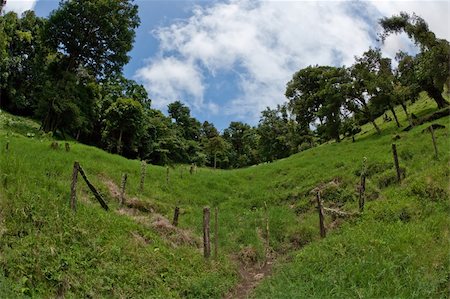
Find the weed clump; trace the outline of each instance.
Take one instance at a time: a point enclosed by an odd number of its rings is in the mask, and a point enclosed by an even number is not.
[[[348,202],[353,202],[355,199],[355,194],[347,189],[340,180],[334,180],[329,183],[324,185],[321,189],[321,197],[327,202],[332,202],[338,206],[342,206]]]
[[[388,170],[383,173],[378,177],[378,181],[377,184],[379,188],[385,188],[398,182],[397,176],[395,171],[393,170]]]
[[[307,200],[301,200],[303,201],[298,201],[293,207],[294,210],[297,215],[299,215],[308,212],[311,208],[311,202]]]
[[[380,173],[382,173],[389,169],[393,168],[393,163],[389,162],[368,162],[367,165],[366,171],[365,173],[366,177],[370,177]],[[355,175],[359,177],[362,173],[362,167],[358,167],[354,172]]]
[[[309,227],[300,227],[297,231],[291,234],[289,238],[289,241],[291,245],[294,249],[298,249],[308,244],[313,241],[314,237],[317,233],[312,229]]]
[[[257,263],[258,259],[258,253],[256,249],[252,246],[246,246],[240,250],[238,254],[238,258],[242,264],[243,263],[245,265],[253,265]]]
[[[423,199],[427,199],[434,202],[443,201],[447,200],[449,196],[446,190],[437,184],[434,180],[429,179],[426,181],[419,181],[417,180],[411,183],[409,189],[409,193],[412,195],[417,196]]]
[[[399,155],[401,159],[407,161],[412,159],[413,158],[413,154],[412,151],[408,150],[409,149],[405,149],[401,151],[400,151]]]

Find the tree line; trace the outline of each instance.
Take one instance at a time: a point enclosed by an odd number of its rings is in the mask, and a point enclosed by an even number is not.
[[[122,68],[129,60],[128,52],[132,49],[136,29],[139,25],[138,7],[128,0],[65,0],[46,18],[37,17],[33,11],[28,11],[19,16],[14,11],[0,16],[0,107],[12,113],[39,119],[43,132],[50,132],[63,138],[71,137],[83,142],[129,158],[139,158],[155,164],[190,163],[222,168],[236,168],[282,158],[333,139],[338,142],[346,136],[355,136],[361,124],[371,122],[379,134],[380,130],[374,121],[378,117],[389,112],[400,127],[394,107],[400,104],[409,119],[408,105],[415,100],[421,91],[426,91],[440,109],[449,104],[442,95],[445,85],[449,85],[449,41],[437,38],[420,16],[403,14],[379,20],[383,28],[381,41],[391,34],[406,33],[421,50],[415,55],[399,52],[396,58],[398,67],[393,68],[391,60],[382,56],[380,49],[369,49],[349,67],[310,66],[296,72],[286,88],[287,103],[262,111],[257,127],[240,122],[233,122],[221,133],[209,122],[200,122],[192,116],[189,108],[178,100],[168,105],[168,116],[153,107],[145,87],[123,76]]]

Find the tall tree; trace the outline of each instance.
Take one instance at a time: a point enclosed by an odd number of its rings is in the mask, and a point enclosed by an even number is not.
[[[259,161],[258,152],[257,148],[259,136],[256,130],[249,125],[241,122],[231,122],[228,128],[225,129],[223,135],[224,139],[231,145],[230,154],[229,158],[231,167],[242,167],[258,163]]]
[[[388,18],[381,18],[380,23],[384,30],[381,36],[383,41],[391,34],[396,34],[404,32],[413,40],[415,44],[419,46],[421,51],[416,57],[416,62],[414,66],[415,77],[420,86],[435,100],[439,109],[449,105],[442,95],[444,90],[444,86],[449,79],[450,44],[447,40],[437,38],[433,32],[429,30],[427,23],[420,17],[414,14],[411,15],[404,12]]]
[[[318,121],[325,138],[329,139],[333,138],[338,142],[340,141],[341,109],[346,97],[347,87],[350,79],[345,68],[339,68],[328,66],[310,66],[295,73],[292,80],[288,82],[285,95],[289,100],[289,104],[299,123],[303,129],[303,131],[307,131],[309,126],[316,125],[316,121]]]
[[[41,84],[42,72],[45,68],[46,52],[46,45],[42,42],[41,33],[45,23],[45,19],[37,17],[32,11],[27,11],[19,18],[15,12],[10,12],[3,16],[0,16],[0,41],[1,45],[0,56],[0,105],[13,113],[31,116],[36,106],[36,91]]]
[[[58,50],[64,55],[67,69],[71,71],[84,66],[94,77],[103,77],[120,72],[122,68],[129,60],[127,53],[131,50],[135,35],[135,30],[140,22],[138,15],[138,7],[128,0],[66,0],[60,2],[59,8],[51,13],[46,28],[46,38],[49,45]]]
[[[134,152],[137,156],[137,148],[140,135],[143,133],[143,121],[144,117],[142,104],[132,99],[120,98],[107,109],[105,117],[105,131],[103,132],[104,138],[110,149],[115,147],[117,153],[122,154],[125,145],[125,149],[129,155]]]
[[[380,114],[377,110],[380,106],[374,102],[370,103],[370,101],[374,101],[379,91],[378,80],[380,77],[380,70],[381,52],[377,49],[369,49],[360,57],[356,57],[356,62],[351,66],[350,71],[352,82],[348,89],[346,107],[364,121],[371,122],[379,135],[381,131],[375,121],[376,117]]]

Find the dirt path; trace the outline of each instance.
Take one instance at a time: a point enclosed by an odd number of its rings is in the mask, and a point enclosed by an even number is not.
[[[271,259],[262,265],[254,264],[256,265],[245,265],[240,262],[239,273],[240,277],[240,281],[230,292],[225,295],[224,299],[243,299],[248,297],[262,280],[271,274],[274,260]]]

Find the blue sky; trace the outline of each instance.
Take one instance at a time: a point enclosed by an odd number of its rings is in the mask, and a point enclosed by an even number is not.
[[[141,18],[141,24],[136,33],[134,48],[130,53],[131,59],[124,69],[126,77],[134,79],[145,86],[152,100],[153,107],[165,110],[167,104],[179,99],[190,107],[193,115],[201,121],[207,120],[214,123],[219,129],[226,128],[231,121],[243,121],[256,126],[261,111],[267,107],[273,107],[285,101],[284,92],[285,86],[294,72],[309,65],[321,64],[334,65],[350,65],[354,59],[370,47],[381,47],[386,56],[393,57],[398,50],[412,50],[413,46],[404,35],[392,37],[383,46],[377,42],[376,35],[379,30],[377,20],[382,16],[388,16],[404,11],[415,12],[426,20],[439,37],[449,39],[450,1],[312,1],[278,0],[266,1],[244,0],[212,1],[136,0]],[[41,16],[46,16],[58,6],[59,0],[8,0],[6,9],[20,11],[32,8]]]

